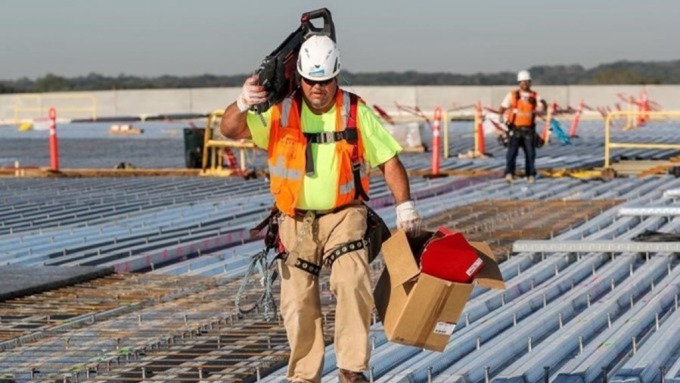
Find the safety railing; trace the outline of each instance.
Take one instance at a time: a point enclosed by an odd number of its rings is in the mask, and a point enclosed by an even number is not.
[[[474,131],[473,136],[475,141],[473,150],[477,151],[481,145],[478,141],[479,137],[477,129],[479,129],[478,123],[481,116],[478,112],[476,103],[471,105],[461,106],[443,110],[443,126],[442,131],[443,145],[442,143],[443,151],[443,158],[446,159],[450,157],[449,148],[449,126],[452,121],[457,120],[468,120],[472,115],[474,120]]]
[[[455,107],[451,109],[444,110],[443,115],[444,126],[443,131],[443,149],[444,151],[443,158],[450,158],[449,149],[449,124],[455,120],[468,121],[472,116],[473,126],[472,134],[473,140],[473,147],[466,153],[459,154],[467,158],[486,158],[486,152],[485,134],[483,125],[487,119],[486,110],[490,109],[482,107],[481,101],[478,101],[474,104]],[[500,124],[494,124],[498,127]],[[497,113],[492,111],[493,114]]]
[[[680,149],[680,143],[657,143],[635,142],[612,142],[611,133],[612,122],[621,119],[627,122],[637,118],[643,113],[647,122],[654,121],[662,121],[672,119],[680,120],[680,111],[665,111],[661,112],[647,111],[637,111],[633,110],[625,111],[613,111],[607,114],[605,121],[605,142],[604,167],[608,169],[611,165],[611,149]]]
[[[240,172],[246,172],[247,152],[248,148],[253,151],[257,150],[255,144],[249,140],[230,140],[222,136],[219,130],[221,119],[223,115],[223,110],[215,110],[208,116],[204,134],[204,142],[202,154],[202,175],[223,176],[228,176]],[[237,169],[234,163],[225,163],[225,159],[234,161],[235,159],[229,157],[234,153],[230,152],[233,147],[239,150],[239,160]]]
[[[97,119],[97,101],[95,96],[91,94],[29,94],[25,95],[18,95],[13,100],[13,110],[15,122],[26,118],[47,117],[49,109],[53,107],[59,111],[60,116],[65,117],[79,117],[88,116],[95,120]]]

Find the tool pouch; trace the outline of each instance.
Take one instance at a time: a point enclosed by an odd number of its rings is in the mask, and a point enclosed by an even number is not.
[[[383,220],[373,209],[366,205],[367,213],[367,229],[363,239],[367,242],[368,252],[368,259],[370,263],[380,254],[382,243],[388,239],[391,235],[391,232]]]
[[[533,137],[533,141],[535,149],[536,148],[540,148],[544,146],[545,142],[541,135],[533,129],[532,131]]]
[[[250,234],[251,238],[255,238],[259,235],[260,231],[266,227],[266,231],[264,237],[264,242],[267,249],[278,249],[279,245],[279,239],[278,235],[279,231],[279,217],[281,213],[275,205],[271,210],[270,214],[255,227],[250,230]]]

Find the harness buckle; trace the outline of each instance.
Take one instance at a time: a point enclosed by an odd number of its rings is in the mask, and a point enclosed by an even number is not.
[[[334,132],[329,131],[325,131],[320,133],[319,137],[320,141],[320,143],[332,143],[336,141],[335,138]]]

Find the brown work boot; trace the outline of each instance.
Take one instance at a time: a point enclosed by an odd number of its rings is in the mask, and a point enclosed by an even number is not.
[[[339,369],[339,379],[340,383],[369,383],[366,377],[360,372],[355,372],[343,369]]]

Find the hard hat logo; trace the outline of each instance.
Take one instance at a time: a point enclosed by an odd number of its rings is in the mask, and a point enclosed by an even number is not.
[[[531,76],[528,70],[523,70],[517,73],[517,80],[518,82],[525,81],[531,81]]]
[[[325,75],[325,69],[321,68],[318,69],[312,70],[311,69],[308,73],[309,76],[313,76],[316,77]]]
[[[312,80],[326,80],[337,76],[340,71],[340,66],[339,51],[335,43],[330,37],[322,35],[314,35],[305,40],[301,47],[297,65],[298,73],[303,77]]]

